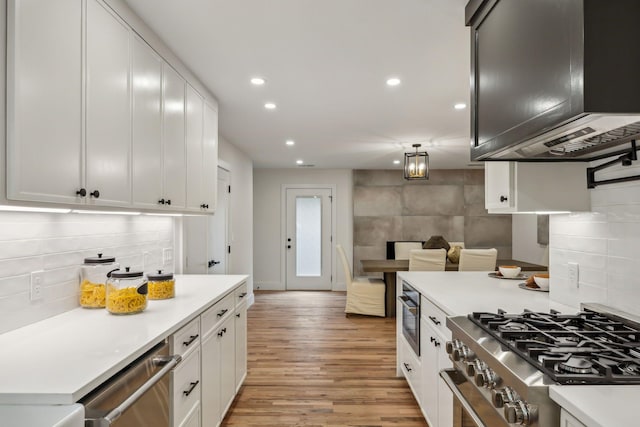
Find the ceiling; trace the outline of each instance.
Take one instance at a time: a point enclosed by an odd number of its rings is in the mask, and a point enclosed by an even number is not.
[[[222,137],[247,153],[257,168],[295,168],[297,159],[319,168],[389,169],[402,167],[394,164],[416,142],[429,152],[431,167],[435,169],[466,168],[469,163],[469,110],[454,110],[455,103],[469,103],[469,30],[464,24],[464,0],[125,0],[129,5],[165,42],[215,95],[220,103],[219,126]],[[266,84],[256,87],[249,82],[254,75],[266,78]],[[389,77],[399,77],[402,84],[392,87],[385,83]],[[274,102],[278,107],[272,111],[264,108],[265,102]],[[296,142],[294,146],[284,145],[288,138]]]

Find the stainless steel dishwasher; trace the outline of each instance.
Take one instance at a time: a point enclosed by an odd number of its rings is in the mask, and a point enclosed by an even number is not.
[[[80,400],[85,408],[85,427],[170,427],[170,378],[169,374],[182,358],[178,355],[169,355],[169,344],[163,341]]]

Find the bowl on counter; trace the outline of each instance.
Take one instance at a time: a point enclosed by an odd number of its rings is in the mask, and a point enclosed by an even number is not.
[[[498,267],[498,268],[501,275],[507,278],[513,278],[517,277],[520,273],[521,271],[521,267],[513,265],[502,265]]]
[[[537,274],[535,275],[534,276],[534,280],[536,284],[540,289],[547,290],[549,289],[549,275],[547,274]]]

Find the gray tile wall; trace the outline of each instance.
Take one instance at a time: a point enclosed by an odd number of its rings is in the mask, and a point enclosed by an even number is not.
[[[353,195],[354,227],[354,270],[356,275],[363,275],[360,259],[384,259],[386,255],[386,240],[426,240],[433,235],[441,235],[449,241],[464,241],[467,248],[498,248],[498,258],[511,259],[512,232],[510,215],[489,215],[484,207],[484,170],[432,170],[428,181],[405,181],[400,170],[355,170]]]

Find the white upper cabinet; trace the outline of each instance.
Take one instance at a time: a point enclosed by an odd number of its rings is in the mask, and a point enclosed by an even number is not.
[[[187,161],[187,181],[186,185],[187,193],[187,209],[198,210],[204,207],[203,188],[203,117],[204,103],[203,99],[191,85],[187,85],[186,108],[186,139]]]
[[[587,187],[586,170],[588,164],[581,162],[568,162],[564,163],[550,162],[485,162],[485,206],[490,213],[543,213],[585,211],[590,211],[590,195]]]
[[[130,84],[130,42],[129,27],[102,4],[95,0],[87,0],[86,48],[86,187],[88,200],[94,204],[121,206],[131,204],[131,113]]]
[[[156,208],[162,196],[162,80],[162,67],[163,61],[139,36],[133,36],[132,72],[133,128],[133,160],[132,174],[133,178],[133,202],[135,206],[150,208]]]
[[[185,137],[185,81],[172,67],[165,63],[163,67],[163,196],[160,203],[175,208],[184,208],[186,200],[186,160]]]
[[[82,19],[81,0],[27,1],[9,0],[8,5],[8,27],[7,108],[7,165],[8,199],[66,203],[78,203],[81,199],[75,194],[82,186]]]
[[[203,202],[205,205],[205,210],[211,213],[215,212],[217,200],[218,180],[218,110],[206,103],[205,102],[204,113],[204,129],[203,152]]]

